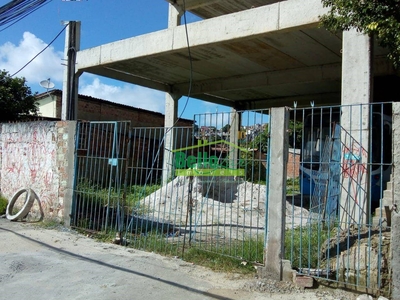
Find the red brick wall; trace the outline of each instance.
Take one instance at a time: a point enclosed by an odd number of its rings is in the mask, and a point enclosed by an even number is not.
[[[78,103],[78,120],[97,121],[131,121],[131,125],[134,127],[164,127],[164,120],[165,116],[163,114],[142,109],[133,108],[123,105],[100,101],[94,98],[80,97]],[[61,96],[57,96],[57,117],[61,119]],[[192,120],[180,120],[177,124],[177,126],[192,126]]]
[[[298,149],[289,149],[288,159],[287,168],[287,177],[290,178],[295,178],[299,176],[300,157],[300,153]]]

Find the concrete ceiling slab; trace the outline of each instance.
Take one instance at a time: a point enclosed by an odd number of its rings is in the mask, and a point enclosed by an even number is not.
[[[190,97],[234,107],[256,108],[269,107],[274,104],[283,105],[292,105],[294,100],[308,105],[310,101],[319,101],[323,104],[340,103],[342,33],[334,34],[318,26],[318,16],[325,12],[319,0],[261,1],[241,1],[185,0],[187,9],[208,20],[187,24],[189,44],[188,48],[184,25],[80,51],[77,55],[77,69],[81,72],[87,72],[185,96],[191,91]],[[375,63],[375,74],[382,75],[393,74],[394,70],[383,56],[384,52],[377,47]],[[179,5],[183,4],[182,0],[172,1]]]

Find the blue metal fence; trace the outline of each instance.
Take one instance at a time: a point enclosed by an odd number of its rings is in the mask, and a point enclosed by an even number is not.
[[[391,115],[391,104],[376,103],[376,104],[333,107],[320,107],[292,110],[292,119],[299,124],[301,137],[292,141],[294,147],[300,149],[300,192],[288,198],[292,205],[292,220],[299,219],[297,223],[302,225],[287,224],[286,241],[286,258],[290,260],[292,265],[299,273],[313,276],[334,284],[377,294],[382,293],[389,293],[390,285],[390,214],[385,213],[392,202],[390,175],[392,162]],[[307,210],[306,214],[297,212],[298,205]]]
[[[95,122],[79,123],[77,134],[75,188],[72,215],[72,225],[87,230],[115,234],[115,241],[140,249],[180,255],[190,247],[242,259],[251,263],[263,264],[268,217],[267,156],[270,130],[269,110],[228,113],[201,114],[195,116],[195,126],[188,128],[131,128],[128,122]],[[391,184],[392,150],[391,105],[380,103],[365,105],[298,108],[291,111],[289,138],[289,152],[285,225],[285,257],[298,273],[313,276],[332,284],[375,293],[389,294],[390,285],[390,210],[392,201]]]

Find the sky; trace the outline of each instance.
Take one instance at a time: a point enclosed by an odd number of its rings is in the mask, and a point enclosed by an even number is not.
[[[92,0],[76,1],[52,0],[42,7],[8,28],[0,27],[0,70],[5,70],[12,74],[16,72],[52,41],[64,27],[63,21],[81,21],[81,50],[167,28],[168,20],[168,3],[164,0]],[[90,74],[84,72],[79,81],[79,94],[86,95],[153,111],[164,113],[165,93],[135,85],[129,84]],[[49,79],[55,84],[55,89],[62,89],[63,69],[63,54],[65,42],[65,30],[48,48],[15,76],[25,78],[32,92],[44,93],[46,89],[40,86],[38,82]],[[178,115],[184,118],[193,119],[195,114],[204,113],[228,112],[230,108],[190,98],[186,108],[183,112],[187,98],[183,97],[179,101]],[[196,21],[197,17],[187,14],[186,18],[188,23]],[[11,1],[9,0],[0,0],[0,7]],[[225,124],[212,124],[221,127]]]

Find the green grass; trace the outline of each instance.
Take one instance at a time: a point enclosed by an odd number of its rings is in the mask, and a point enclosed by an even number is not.
[[[146,185],[144,186],[134,185],[127,187],[126,191],[126,195],[124,195],[124,190],[123,186],[118,192],[114,187],[109,188],[104,188],[98,185],[85,181],[77,185],[76,189],[78,194],[83,201],[88,201],[92,204],[98,204],[102,206],[108,205],[111,207],[117,205],[118,203],[128,208],[128,213],[131,213],[133,208],[136,214],[140,214],[142,215],[148,213],[145,207],[139,205],[140,200],[161,188],[161,185],[156,184],[154,185]]]
[[[319,267],[321,250],[323,244],[332,234],[325,225],[316,223],[307,226],[286,230],[285,237],[285,259],[291,260],[292,266],[294,268],[302,268],[306,267],[317,268]],[[331,230],[335,227],[332,225]]]
[[[61,220],[54,218],[56,219],[45,218],[47,219],[43,219],[43,221],[35,223],[33,223],[34,225],[35,226],[46,229],[56,229],[64,226],[64,225],[63,221],[59,221]]]
[[[236,242],[229,245],[225,245],[195,244],[190,247],[187,240],[183,250],[183,240],[171,242],[166,238],[166,234],[155,231],[144,234],[126,234],[123,231],[124,240],[127,246],[136,249],[149,252],[154,252],[166,256],[176,256],[181,257],[183,252],[183,260],[192,263],[206,267],[219,272],[236,273],[245,275],[250,274],[254,274],[256,270],[253,263],[261,263],[261,261],[256,261],[257,258],[262,260],[263,256],[263,239],[248,239],[242,242]],[[115,230],[114,231],[102,232],[91,233],[92,238],[100,242],[107,242],[111,243],[115,240],[116,234]],[[240,257],[232,257],[235,255]]]
[[[0,215],[2,215],[6,213],[7,205],[8,205],[8,201],[4,196],[0,195]]]
[[[300,193],[300,178],[298,177],[296,178],[287,179],[286,184],[286,195],[295,195]]]
[[[209,268],[214,271],[230,273],[249,274],[255,273],[256,269],[254,267],[252,263],[248,263],[247,261],[232,257],[222,255],[218,253],[203,250],[195,247],[191,247],[185,252],[184,259],[185,261],[189,262]]]

